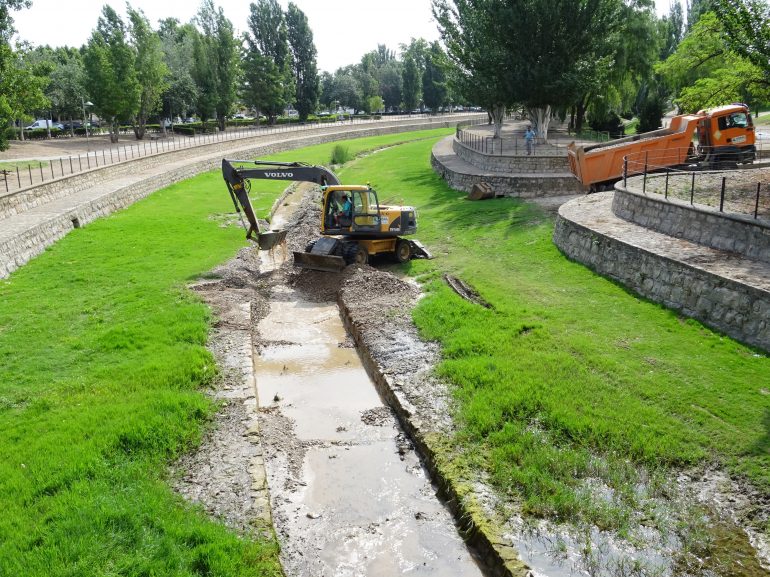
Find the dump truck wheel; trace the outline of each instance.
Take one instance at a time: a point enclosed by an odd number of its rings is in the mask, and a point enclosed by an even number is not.
[[[368,253],[365,247],[357,243],[348,243],[343,248],[343,257],[346,263],[348,264],[365,265],[368,261]]]
[[[399,239],[396,243],[395,250],[393,254],[394,258],[397,262],[402,263],[408,262],[411,258],[411,246],[408,241],[403,239]]]

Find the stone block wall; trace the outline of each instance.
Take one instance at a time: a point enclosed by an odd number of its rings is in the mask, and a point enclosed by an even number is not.
[[[514,174],[539,173],[570,173],[569,162],[565,152],[560,154],[555,151],[554,154],[538,154],[530,156],[524,155],[506,155],[496,156],[492,154],[483,154],[466,146],[455,138],[452,143],[455,154],[460,158],[484,171],[488,171]]]
[[[642,296],[695,319],[739,341],[770,352],[770,292],[751,287],[710,273],[704,270],[648,251],[598,233],[564,217],[560,212],[555,227],[553,241],[568,258],[584,264],[599,274],[615,280]]]
[[[459,172],[443,164],[433,153],[431,159],[432,169],[445,180],[452,189],[461,191],[470,192],[474,184],[485,182],[489,183],[498,194],[521,198],[534,198],[545,196],[576,194],[583,192],[580,183],[570,174],[546,174],[540,173],[530,176],[518,174],[514,177],[509,175],[478,172],[470,173]]]
[[[770,226],[745,216],[724,214],[707,207],[694,206],[673,199],[667,200],[657,194],[647,195],[624,188],[622,181],[617,184],[611,209],[615,215],[626,220],[676,238],[681,238],[712,248],[740,254],[752,259],[770,263]]]

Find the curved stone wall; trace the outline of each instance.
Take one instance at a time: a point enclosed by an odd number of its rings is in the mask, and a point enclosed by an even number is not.
[[[453,149],[456,155],[469,163],[485,171],[519,174],[534,173],[545,173],[570,172],[569,162],[565,152],[558,154],[556,150],[551,154],[538,154],[530,156],[524,154],[518,155],[505,155],[483,154],[465,145],[455,138],[453,142]]]
[[[770,263],[770,225],[757,221],[745,216],[725,214],[706,207],[695,206],[671,199],[667,200],[656,194],[644,194],[623,188],[622,181],[617,184],[612,206],[613,213],[623,219],[674,237],[686,239],[704,246],[739,254],[760,261]]]
[[[620,283],[640,295],[697,320],[739,341],[770,352],[770,291],[742,283],[737,280],[714,274],[699,266],[664,256],[607,234],[600,233],[581,223],[579,201],[572,201],[561,206],[554,230],[553,241],[568,258],[584,264],[596,272]]]

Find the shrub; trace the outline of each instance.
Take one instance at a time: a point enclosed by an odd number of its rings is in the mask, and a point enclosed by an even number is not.
[[[345,163],[352,159],[353,157],[348,146],[341,144],[336,144],[333,149],[331,159],[331,164],[335,164],[340,165]]]

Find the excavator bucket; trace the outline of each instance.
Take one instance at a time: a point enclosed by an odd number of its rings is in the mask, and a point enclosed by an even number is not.
[[[275,246],[284,242],[287,234],[287,230],[273,230],[266,232],[260,232],[256,240],[260,250],[272,250]]]
[[[345,268],[346,264],[343,258],[332,254],[338,241],[333,238],[321,238],[316,241],[310,252],[294,252],[294,265],[300,268],[330,272],[340,272]]]

